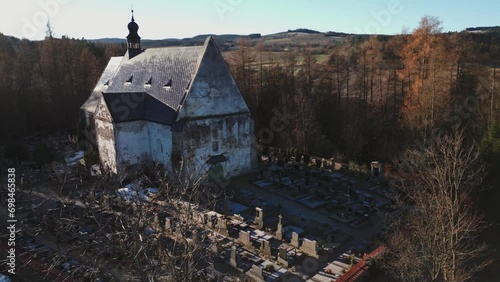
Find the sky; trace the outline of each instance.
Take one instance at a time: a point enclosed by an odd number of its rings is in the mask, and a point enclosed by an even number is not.
[[[135,18],[140,27],[139,34],[143,39],[183,38],[203,34],[241,34],[260,33],[264,35],[300,28],[307,28],[324,32],[333,31],[350,33],[395,34],[401,33],[404,29],[411,31],[416,27],[423,16],[428,15],[439,17],[444,31],[460,31],[468,27],[500,25],[500,1],[494,0],[345,0],[139,0],[7,0],[0,0],[3,12],[0,17],[0,33],[33,40],[44,39],[49,19],[55,37],[67,36],[74,38],[96,39],[101,38],[124,38],[128,34],[127,25],[131,17],[131,6],[135,11]]]

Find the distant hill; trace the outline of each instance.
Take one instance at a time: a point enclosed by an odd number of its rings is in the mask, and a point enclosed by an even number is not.
[[[234,34],[224,34],[220,35],[212,34],[202,34],[190,38],[176,39],[178,38],[156,39],[145,39],[141,40],[144,47],[149,48],[159,47],[180,46],[191,46],[202,45],[205,41],[208,36],[213,36],[218,45],[222,47],[228,45],[233,46],[239,37],[246,37],[250,39],[257,39],[261,38],[261,34],[240,35]],[[96,42],[104,44],[126,44],[126,38],[103,38],[101,39],[92,39],[88,41]]]
[[[489,27],[476,27],[466,28],[466,31],[469,32],[499,32],[500,30],[500,26],[493,26]]]
[[[246,35],[230,34],[202,34],[189,38],[175,39],[177,38],[157,39],[153,40],[144,38],[141,42],[145,48],[180,46],[193,46],[202,45],[208,36],[212,36],[222,51],[228,51],[235,48],[238,39],[243,37],[249,39],[251,44],[255,44],[260,40],[267,46],[276,51],[298,46],[303,46],[306,44],[310,44],[314,46],[326,46],[343,41],[339,38],[348,36],[348,34],[330,32],[324,33],[314,30],[301,28],[273,34],[263,36],[259,33]],[[126,38],[103,38],[99,39],[91,39],[90,41],[105,44],[126,44]]]
[[[304,46],[308,43],[311,47],[328,50],[328,46],[344,42],[348,39],[354,42],[361,42],[369,38],[372,34],[354,34],[334,31],[322,32],[315,30],[304,28],[298,28],[272,34],[264,35],[258,33],[246,35],[232,34],[203,34],[188,38],[176,39],[178,38],[170,38],[155,40],[146,39],[141,41],[145,48],[179,46],[193,46],[202,45],[208,36],[212,36],[215,40],[222,51],[229,51],[234,50],[237,44],[237,40],[242,37],[249,39],[251,44],[255,44],[260,41],[270,50],[275,51],[284,51],[290,48]],[[465,31],[471,34],[476,42],[481,42],[489,40],[496,42],[500,40],[500,26],[492,26],[490,27],[474,27],[466,28]],[[102,38],[104,39],[89,40],[91,41],[109,44],[126,44],[125,38]],[[379,39],[385,41],[392,37],[392,35],[381,35]]]
[[[301,29],[289,30],[288,31],[289,33],[293,32],[298,33],[304,33],[313,34],[317,34],[321,33],[321,32],[314,30],[312,30],[304,28],[299,28]]]

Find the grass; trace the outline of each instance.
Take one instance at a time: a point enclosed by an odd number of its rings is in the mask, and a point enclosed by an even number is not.
[[[264,45],[268,46],[285,44],[298,45],[315,44],[330,45],[336,43],[343,42],[344,40],[343,38],[333,37],[324,36],[323,34],[316,34],[294,33],[284,33],[282,34],[272,35],[263,37],[263,41]]]
[[[284,52],[264,52],[263,57],[263,64],[268,65],[273,63],[277,63],[284,64],[285,62],[283,58],[285,54]],[[313,56],[318,64],[322,64],[326,62],[329,56],[328,54],[318,54]],[[229,61],[232,54],[236,53],[238,51],[227,51],[222,53],[226,61]],[[300,65],[304,63],[305,57],[304,55],[297,55],[297,64]],[[255,59],[255,64],[258,65],[260,64],[260,55],[256,52]]]

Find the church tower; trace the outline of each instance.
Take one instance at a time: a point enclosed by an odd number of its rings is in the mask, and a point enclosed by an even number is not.
[[[134,11],[132,9],[132,16],[131,21],[128,25],[129,35],[128,33],[127,40],[127,46],[129,58],[130,59],[138,55],[143,51],[141,47],[141,43],[140,42],[141,38],[138,34],[139,25],[138,27],[138,25],[135,21],[133,13]]]

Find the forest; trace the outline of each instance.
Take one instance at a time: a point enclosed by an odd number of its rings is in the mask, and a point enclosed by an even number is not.
[[[425,17],[414,31],[394,36],[348,36],[327,46],[319,46],[305,42],[279,52],[269,51],[276,47],[267,45],[263,40],[244,37],[237,39],[234,50],[224,53],[228,64],[250,108],[255,121],[257,138],[268,145],[284,148],[296,148],[308,154],[367,162],[373,160],[390,160],[415,141],[427,142],[437,135],[456,128],[464,129],[468,140],[480,141],[498,120],[498,67],[500,44],[500,34],[495,30],[484,33],[442,33],[441,23],[437,18]],[[78,122],[78,109],[87,98],[110,56],[121,56],[125,51],[124,45],[95,43],[84,40],[52,37],[50,29],[45,40],[33,42],[0,35],[0,116],[0,142],[4,144],[16,143],[26,136],[40,132],[65,129],[76,129]],[[276,115],[282,119],[285,113],[291,118],[285,128],[268,136],[269,123]]]
[[[497,67],[499,58],[499,37],[478,36],[467,32],[455,33],[442,33],[439,19],[429,17],[423,19],[419,27],[411,33],[388,37],[348,37],[343,43],[334,45],[323,63],[317,60],[318,48],[308,45],[279,54],[267,52],[265,44],[242,39],[238,43],[239,49],[228,56],[228,60],[238,84],[250,107],[257,124],[256,132],[267,126],[275,113],[286,111],[293,114],[294,118],[289,127],[270,141],[268,136],[258,136],[272,145],[285,148],[294,147],[310,154],[322,156],[343,156],[365,163],[374,159],[391,160],[402,150],[416,141],[426,142],[439,135],[452,129],[465,129],[468,139],[478,141],[498,119]]]

